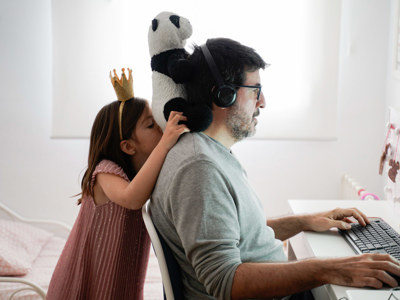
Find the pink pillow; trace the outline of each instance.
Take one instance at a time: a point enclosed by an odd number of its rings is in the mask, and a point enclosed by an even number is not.
[[[3,220],[0,219],[0,276],[25,275],[30,271],[32,264],[38,256],[42,248],[53,235],[47,231],[37,228],[25,223]]]

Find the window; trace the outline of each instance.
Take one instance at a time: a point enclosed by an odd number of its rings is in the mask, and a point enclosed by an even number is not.
[[[53,137],[64,138],[85,138],[89,136],[94,117],[102,106],[116,99],[108,74],[113,68],[129,67],[133,69],[135,95],[151,100],[151,71],[147,40],[147,33],[152,19],[161,11],[172,11],[189,19],[193,26],[193,34],[187,43],[187,50],[191,53],[191,43],[201,44],[211,37],[228,37],[254,48],[271,66],[262,73],[263,92],[266,98],[266,108],[261,112],[255,138],[292,139],[334,139],[336,134],[336,107],[338,76],[340,19],[340,1],[320,0],[258,0],[247,2],[232,0],[187,2],[174,0],[164,1],[160,0],[142,3],[139,8],[137,2],[125,0],[95,1],[90,0],[53,0],[52,4],[53,40]]]

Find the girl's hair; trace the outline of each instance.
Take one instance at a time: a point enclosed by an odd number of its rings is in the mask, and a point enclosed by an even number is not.
[[[120,149],[120,139],[118,118],[120,101],[114,101],[101,109],[97,115],[93,124],[90,139],[90,143],[88,159],[88,166],[81,181],[82,196],[78,201],[79,205],[85,195],[93,195],[92,176],[97,164],[104,159],[111,160],[122,168],[130,180],[137,174],[133,167],[131,157]],[[125,102],[122,114],[122,134],[123,140],[131,138],[136,126],[138,120],[142,114],[147,104],[146,100],[139,98],[133,98]]]

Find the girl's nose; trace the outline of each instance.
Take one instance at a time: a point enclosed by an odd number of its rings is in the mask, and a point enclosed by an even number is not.
[[[162,135],[163,132],[161,128],[158,124],[156,124],[157,128]]]

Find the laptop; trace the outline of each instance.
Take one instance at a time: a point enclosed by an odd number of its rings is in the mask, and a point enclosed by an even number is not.
[[[393,300],[400,299],[400,290],[347,290],[346,292],[348,300]]]

